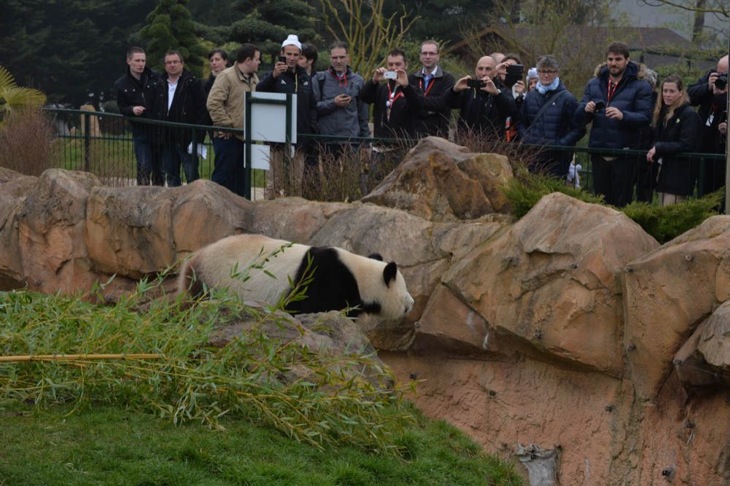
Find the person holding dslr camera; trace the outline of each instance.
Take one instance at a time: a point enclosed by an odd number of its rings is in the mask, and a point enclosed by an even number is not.
[[[455,109],[460,109],[457,127],[457,133],[462,134],[470,132],[478,132],[480,136],[485,136],[493,140],[505,140],[505,127],[507,118],[516,119],[518,113],[515,101],[509,88],[504,87],[498,79],[495,60],[489,56],[484,56],[477,61],[474,77],[470,76],[463,77],[456,82],[451,90],[444,94],[445,99],[448,105]]]
[[[725,154],[727,126],[727,80],[729,59],[727,54],[719,60],[715,69],[710,71],[687,89],[691,106],[698,106],[698,111],[702,124],[698,151],[705,153],[718,154]],[[704,177],[699,183],[699,196],[713,192],[725,185],[725,179],[726,161],[709,160],[704,162]]]

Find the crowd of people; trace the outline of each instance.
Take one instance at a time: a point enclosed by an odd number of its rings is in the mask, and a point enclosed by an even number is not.
[[[372,152],[387,151],[388,141],[429,136],[449,137],[452,110],[458,110],[456,133],[545,147],[530,159],[529,170],[564,179],[571,173],[572,149],[588,132],[594,192],[618,208],[636,199],[649,202],[657,195],[661,205],[677,203],[695,192],[696,183],[702,195],[725,185],[725,164],[713,160],[702,164],[679,154],[689,152],[724,153],[727,128],[727,87],[728,55],[720,59],[715,67],[686,89],[680,76],[670,75],[657,84],[657,73],[631,60],[626,43],[612,42],[579,100],[560,80],[560,61],[550,54],[538,57],[535,67],[525,70],[519,55],[495,53],[479,58],[472,74],[457,79],[441,67],[439,44],[431,39],[421,42],[418,67],[410,71],[406,54],[398,48],[387,53],[385,65],[367,77],[351,71],[349,45],[337,41],[329,47],[330,66],[326,70],[316,71],[318,53],[314,46],[301,43],[296,35],[290,35],[282,42],[280,54],[271,71],[259,79],[261,52],[254,44],[243,44],[230,61],[226,52],[217,48],[209,54],[211,76],[201,81],[186,70],[180,52],[169,50],[164,57],[164,73],[156,74],[146,64],[145,51],[135,46],[127,51],[128,72],[115,83],[120,112],[130,117],[139,185],[181,185],[181,166],[187,183],[198,178],[198,146],[208,134],[216,154],[212,180],[238,194],[244,195],[243,158],[244,93],[253,91],[297,94],[297,155],[306,181],[317,181],[323,153],[335,158],[362,150],[373,129]],[[182,125],[144,124],[142,118],[211,126],[209,132],[187,129]],[[271,147],[272,165],[285,157],[284,147]],[[318,185],[309,183],[304,197],[318,199]],[[645,151],[645,157],[622,153],[625,149]]]

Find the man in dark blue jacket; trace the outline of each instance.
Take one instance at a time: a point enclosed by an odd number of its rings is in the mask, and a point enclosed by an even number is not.
[[[583,125],[592,122],[589,143],[589,148],[604,149],[638,149],[640,144],[640,129],[651,123],[652,91],[648,82],[637,78],[639,69],[637,64],[629,60],[629,51],[626,44],[614,41],[607,49],[606,66],[602,68],[596,77],[590,80],[586,86],[582,100],[576,111],[576,116]],[[621,154],[595,154],[591,156],[594,193],[604,196],[606,203],[619,207],[623,207],[631,202],[637,161],[636,156],[625,156]]]
[[[578,104],[577,99],[568,91],[559,78],[559,63],[555,57],[547,55],[537,59],[538,82],[535,89],[527,93],[522,104],[521,111],[520,135],[522,143],[559,146],[566,149],[544,150],[536,155],[535,160],[528,168],[532,171],[541,171],[553,176],[566,179],[573,153],[569,148],[574,146],[584,136],[586,131],[583,125],[577,122],[575,114]]]

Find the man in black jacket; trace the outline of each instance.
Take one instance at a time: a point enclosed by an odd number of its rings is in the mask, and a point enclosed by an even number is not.
[[[414,87],[408,83],[407,66],[405,54],[401,49],[393,49],[388,53],[386,61],[387,69],[383,67],[377,68],[372,78],[366,82],[360,94],[363,102],[374,105],[373,113],[374,137],[379,138],[411,138],[414,133],[414,122],[418,107],[418,93]],[[381,84],[382,80],[387,82]]]
[[[710,71],[688,88],[691,106],[699,106],[698,111],[702,124],[700,135],[699,151],[704,153],[719,154],[725,154],[727,126],[727,79],[729,62],[728,54],[718,61],[716,69]],[[726,161],[704,161],[704,177],[699,182],[700,196],[714,191],[725,185]]]
[[[169,122],[201,125],[205,123],[206,111],[204,90],[201,81],[184,68],[184,61],[179,51],[169,50],[164,57],[165,72],[159,85],[153,108],[155,118]],[[182,163],[187,184],[199,178],[198,165],[198,152],[206,132],[200,128],[196,129],[177,126],[159,126],[158,135],[154,140],[161,145],[163,171],[168,187],[181,186],[180,167]]]
[[[505,140],[505,128],[507,117],[516,120],[518,116],[517,106],[510,89],[503,86],[498,80],[495,60],[489,56],[484,56],[479,59],[475,68],[475,77],[466,76],[458,80],[452,89],[444,95],[445,101],[453,108],[459,108],[460,112],[457,128],[460,133],[474,132],[494,140]]]
[[[159,76],[146,66],[146,55],[144,49],[137,47],[130,47],[126,53],[127,73],[114,82],[117,93],[117,104],[121,113],[130,118],[134,150],[137,163],[137,185],[162,185],[163,181],[160,164],[159,155],[153,151],[152,140],[154,130],[152,125],[134,120],[152,118],[151,110],[159,81]]]
[[[439,47],[437,42],[433,40],[426,40],[421,44],[420,53],[420,60],[423,68],[409,76],[409,83],[419,92],[419,105],[415,120],[415,133],[417,137],[432,135],[447,138],[450,120],[450,107],[446,104],[442,95],[451,89],[455,82],[454,77],[439,66]]]
[[[266,194],[268,198],[274,197],[275,193],[299,188],[304,168],[302,163],[311,164],[316,164],[316,159],[314,155],[314,143],[307,135],[316,134],[317,120],[316,101],[314,97],[311,78],[304,69],[298,63],[301,53],[302,47],[297,35],[291,34],[283,41],[280,54],[281,60],[275,63],[273,70],[262,79],[256,87],[256,91],[263,92],[297,94],[297,149],[298,157],[294,158],[295,168],[287,167],[289,158],[285,156],[283,146],[272,146],[270,161],[271,167],[267,174],[267,189]]]

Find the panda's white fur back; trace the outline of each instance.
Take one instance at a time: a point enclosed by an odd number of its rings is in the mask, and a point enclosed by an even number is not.
[[[275,305],[290,291],[289,281],[295,281],[301,262],[306,260],[307,252],[313,247],[270,238],[262,235],[236,235],[222,239],[195,252],[180,271],[178,286],[179,292],[186,292],[192,281],[197,286],[203,284],[209,288],[226,287],[243,299]],[[359,295],[364,303],[363,307],[378,309],[376,313],[386,318],[401,318],[411,310],[413,302],[400,271],[396,271],[391,282],[387,286],[383,277],[387,263],[351,253],[341,248],[325,248],[323,252],[334,250],[339,260],[354,277]],[[319,294],[312,289],[312,295],[319,295],[322,301],[322,286],[330,286],[336,293],[341,282],[312,282],[318,286]],[[248,273],[248,280],[230,276],[235,265],[239,273]],[[395,264],[390,264],[392,273]]]

